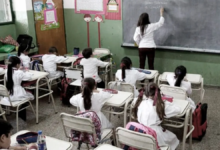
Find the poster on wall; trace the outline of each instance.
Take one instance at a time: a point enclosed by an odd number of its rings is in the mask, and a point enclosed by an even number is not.
[[[41,29],[42,31],[49,30],[53,29],[61,27],[60,26],[60,25],[58,21],[57,12],[55,8],[55,6],[52,0],[47,0],[46,6],[46,10],[44,10],[44,24],[41,25]]]
[[[42,0],[36,0],[38,1],[34,1],[33,6],[34,4],[34,14],[35,20],[44,20],[44,13],[43,15],[44,9],[45,9],[44,4]]]
[[[121,20],[121,0],[105,0],[106,8],[105,6],[106,11],[105,15],[105,19],[110,20]]]

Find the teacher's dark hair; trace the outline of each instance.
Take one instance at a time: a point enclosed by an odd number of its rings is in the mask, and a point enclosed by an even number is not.
[[[178,66],[175,70],[175,75],[176,81],[175,86],[180,87],[182,81],[186,75],[187,71],[185,67],[183,66]]]
[[[139,20],[137,24],[138,27],[140,27],[141,36],[142,35],[144,34],[144,30],[146,26],[146,25],[150,24],[149,16],[148,13],[142,13],[139,18]]]

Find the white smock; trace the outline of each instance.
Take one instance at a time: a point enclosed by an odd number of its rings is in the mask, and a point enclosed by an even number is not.
[[[110,128],[114,127],[112,125],[106,117],[101,111],[102,108],[104,104],[108,99],[109,98],[111,97],[111,94],[107,92],[101,91],[99,93],[93,92],[91,99],[91,103],[92,105],[90,109],[92,111],[96,112],[96,113],[100,119],[102,127],[102,129]],[[79,109],[81,112],[85,112],[86,111],[84,107],[84,101],[81,93],[79,94],[78,94],[74,96],[70,99],[70,103],[74,106],[79,107]]]
[[[181,89],[182,88],[186,91],[188,96],[190,96],[192,93],[191,83],[189,81],[183,80],[182,81],[180,85]],[[167,81],[169,84],[169,85],[174,87],[176,82],[175,75],[173,74],[168,74],[167,77]],[[189,102],[191,106],[192,110],[193,113],[196,108],[195,102],[189,97],[187,99]]]
[[[160,146],[165,145],[169,145],[171,148],[171,150],[175,150],[178,145],[179,145],[179,141],[176,136],[176,135],[171,132],[167,130],[164,131],[160,124],[163,122],[160,120],[156,111],[156,106],[153,106],[153,101],[154,100],[145,98],[141,103],[138,108],[137,116],[138,118],[138,122],[153,129],[157,134],[158,145]],[[168,102],[169,101],[164,101],[165,105],[165,118],[168,118],[173,117],[177,115],[181,112],[181,109],[177,106],[172,103]]]
[[[125,80],[124,78],[125,83],[126,83],[130,84],[134,86],[135,96],[136,98],[139,94],[139,93],[135,86],[137,81],[141,81],[145,79],[146,78],[146,74],[138,71],[139,70],[131,69],[126,69],[125,72]],[[115,75],[116,79],[120,80],[118,81],[123,81],[122,76],[122,70],[120,69],[118,70],[117,71]]]
[[[21,64],[22,62],[23,67],[28,68],[30,67],[30,61],[31,61],[30,57],[22,53],[21,54],[19,57],[21,60]]]
[[[64,75],[64,73],[60,71],[57,71],[57,63],[60,63],[66,60],[66,59],[68,59],[63,56],[57,56],[54,54],[44,54],[42,58],[44,70],[49,73],[48,77],[51,78],[58,78]]]
[[[12,102],[15,101],[20,101],[25,99],[34,100],[34,96],[30,93],[25,91],[25,89],[21,86],[21,82],[23,81],[27,81],[31,79],[33,75],[32,73],[28,72],[24,72],[21,70],[13,70],[13,80],[14,84],[13,89],[13,95],[10,95],[10,99]],[[8,98],[4,97],[2,100],[9,104],[10,104]],[[7,79],[7,69],[6,71],[6,81]]]

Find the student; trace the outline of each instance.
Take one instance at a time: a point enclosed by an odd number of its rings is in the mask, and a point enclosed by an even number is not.
[[[134,36],[133,38],[136,43],[138,46],[139,50],[139,54],[140,68],[143,69],[145,68],[145,64],[146,56],[148,57],[148,66],[150,70],[154,70],[154,65],[155,49],[156,45],[154,41],[154,31],[161,27],[164,23],[164,19],[163,14],[164,10],[162,7],[160,10],[160,17],[161,15],[159,22],[155,23],[150,23],[149,16],[147,13],[144,13],[140,15],[135,32]]]
[[[20,58],[22,63],[22,67],[27,68],[29,68],[29,65],[31,60],[29,56],[28,57],[29,51],[30,50],[28,45],[23,43],[21,44],[20,45],[18,49],[18,54],[17,54],[19,58]]]
[[[51,47],[49,50],[49,54],[42,55],[44,56],[42,58],[44,70],[49,73],[48,77],[51,78],[58,78],[62,76],[63,78],[64,74],[64,73],[60,71],[57,71],[57,63],[60,63],[66,60],[66,59],[68,59],[63,56],[56,56],[58,52],[57,48],[55,47]]]
[[[108,62],[104,62],[100,60],[99,60],[96,58],[92,58],[90,57],[94,54],[93,53],[91,48],[87,48],[85,49],[84,49],[82,53],[84,58],[80,61],[80,65],[84,66],[83,67],[83,70],[84,78],[88,78],[89,77],[95,79],[95,80],[97,83],[97,87],[100,88],[105,88],[105,84],[101,79],[98,74],[98,67],[104,67],[108,64],[109,64]]]
[[[74,106],[79,107],[80,111],[83,112],[90,110],[96,112],[99,117],[101,121],[102,129],[111,128],[112,126],[112,125],[104,115],[101,111],[102,107],[107,100],[107,99],[111,97],[111,94],[107,92],[101,91],[96,90],[96,83],[94,79],[92,78],[85,78],[82,82],[82,93],[74,96],[70,99],[70,103]]]
[[[134,116],[138,121],[139,123],[149,127],[156,131],[157,135],[158,145],[160,146],[165,145],[169,145],[171,148],[171,150],[175,150],[179,143],[179,141],[176,136],[176,135],[169,131],[162,128],[160,124],[161,124],[164,119],[164,118],[168,118],[173,117],[177,115],[181,112],[181,109],[173,104],[167,101],[162,101],[159,88],[158,87],[155,83],[149,83],[145,88],[145,93],[146,98],[143,99],[143,93],[140,94],[138,99],[135,103],[135,105],[132,111],[133,111]]]
[[[0,67],[0,74],[3,74],[5,70],[3,70],[5,69]]]
[[[21,82],[24,81],[30,80],[31,79],[33,74],[32,74],[29,72],[24,72],[21,70],[19,70],[21,61],[18,57],[14,56],[11,56],[9,59],[8,70],[7,68],[6,75],[6,86],[9,92],[9,94],[11,101],[20,101],[23,99],[28,98],[31,100],[35,99],[34,98],[34,96],[30,93],[25,91],[25,89],[21,86]],[[8,99],[6,97],[2,100],[8,101]]]
[[[11,131],[13,128],[11,124],[4,120],[0,119],[0,128],[1,126],[0,131],[0,149],[17,150],[25,150],[29,149],[31,145],[28,145],[29,148],[28,148],[25,146],[10,146],[11,144]]]
[[[170,74],[167,75],[167,80],[170,86],[175,86],[183,88],[185,90],[186,90],[188,96],[187,101],[188,99],[188,102],[189,100],[193,113],[196,108],[195,102],[190,98],[189,97],[192,93],[191,83],[185,78],[187,71],[187,69],[183,66],[178,66],[175,70],[174,74],[176,75]]]
[[[146,74],[138,71],[138,70],[131,69],[132,65],[132,62],[130,58],[128,57],[124,57],[121,61],[121,66],[120,64],[121,69],[117,70],[116,75],[115,73],[116,80],[123,81],[126,83],[130,84],[134,86],[135,96],[136,97],[137,97],[139,93],[137,89],[136,88],[135,83],[136,85],[136,81],[140,81],[145,79],[146,78]]]

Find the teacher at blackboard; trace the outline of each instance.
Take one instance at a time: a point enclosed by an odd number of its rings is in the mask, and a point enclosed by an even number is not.
[[[154,70],[154,63],[155,51],[156,45],[154,41],[154,31],[161,27],[164,23],[164,19],[163,14],[164,10],[162,7],[160,10],[160,20],[156,23],[150,23],[149,16],[147,13],[144,13],[140,15],[135,32],[134,36],[133,38],[136,43],[138,46],[139,50],[139,54],[140,68],[144,69],[145,67],[146,56],[147,58],[148,56],[148,66],[150,70]]]

